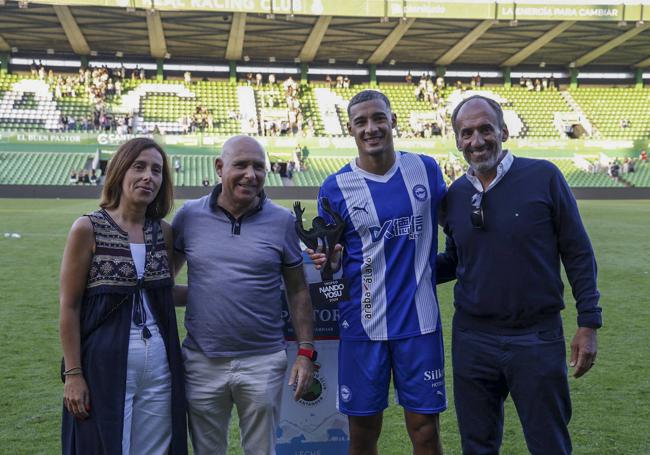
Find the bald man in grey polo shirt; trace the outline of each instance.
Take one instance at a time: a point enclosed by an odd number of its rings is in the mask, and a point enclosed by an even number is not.
[[[185,203],[173,220],[176,272],[187,261],[188,269],[187,308],[185,318],[187,336],[183,343],[191,440],[196,454],[225,454],[227,449],[228,424],[233,403],[237,408],[245,455],[266,455],[274,453],[275,437],[287,360],[281,317],[281,279],[284,278],[292,321],[299,345],[308,352],[313,349],[312,307],[302,265],[302,257],[291,211],[274,204],[264,196],[265,155],[260,143],[247,136],[235,136],[224,144],[222,154],[214,164],[222,181],[210,195]],[[294,398],[298,399],[310,387],[313,371],[312,359],[299,354],[292,369],[288,385],[295,386]]]

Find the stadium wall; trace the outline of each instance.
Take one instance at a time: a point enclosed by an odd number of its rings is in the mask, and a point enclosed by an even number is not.
[[[114,151],[123,143],[136,136],[104,133],[97,134],[83,133],[34,133],[0,132],[0,151],[70,152],[93,153],[97,148],[106,151]],[[546,158],[558,158],[585,155],[597,156],[601,153],[611,157],[637,156],[640,150],[650,148],[650,143],[647,139],[633,140],[605,140],[561,139],[510,139],[506,145],[511,151],[524,156],[542,156]],[[349,136],[332,137],[254,136],[270,154],[291,154],[297,145],[308,146],[311,157],[356,156],[355,139]],[[144,135],[158,141],[169,154],[216,154],[230,136],[219,136],[203,134],[191,135]],[[436,154],[456,153],[456,146],[453,138],[419,139],[395,138],[396,148],[419,153]]]

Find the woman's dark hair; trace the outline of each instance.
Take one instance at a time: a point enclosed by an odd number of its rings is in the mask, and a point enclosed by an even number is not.
[[[122,190],[122,184],[127,171],[143,150],[153,148],[159,152],[163,160],[162,179],[160,188],[155,198],[147,207],[146,218],[162,219],[168,214],[173,205],[173,186],[167,156],[161,146],[151,139],[147,138],[134,138],[120,146],[108,165],[100,202],[100,207],[107,209],[113,209],[119,207]]]

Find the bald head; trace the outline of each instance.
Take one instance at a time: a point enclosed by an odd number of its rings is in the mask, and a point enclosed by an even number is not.
[[[232,137],[224,143],[221,156],[216,159],[215,165],[217,173],[221,179],[222,191],[218,200],[219,204],[230,212],[233,216],[238,217],[254,206],[257,202],[262,191],[266,175],[266,158],[264,150],[259,142],[248,136],[241,135]]]
[[[264,150],[261,144],[252,137],[244,135],[237,135],[239,136],[234,136],[226,141],[223,146],[220,158],[224,163],[231,161],[236,156],[244,152],[259,154],[264,160]]]

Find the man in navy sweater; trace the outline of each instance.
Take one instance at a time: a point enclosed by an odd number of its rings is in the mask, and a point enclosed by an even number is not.
[[[594,365],[597,349],[596,329],[602,325],[594,254],[579,214],[576,202],[561,172],[549,161],[515,157],[501,146],[509,137],[500,105],[487,97],[473,96],[461,102],[453,112],[452,121],[458,147],[470,165],[466,176],[452,184],[443,205],[441,223],[447,236],[446,249],[437,259],[438,283],[458,278],[454,290],[455,311],[452,334],[452,356],[455,403],[464,454],[498,454],[503,432],[503,402],[510,393],[520,417],[529,451],[534,454],[570,454],[572,449],[568,428],[571,412],[564,337],[560,312],[564,307],[560,265],[562,261],[576,301],[578,329],[572,342],[570,363],[576,377],[582,376]]]

